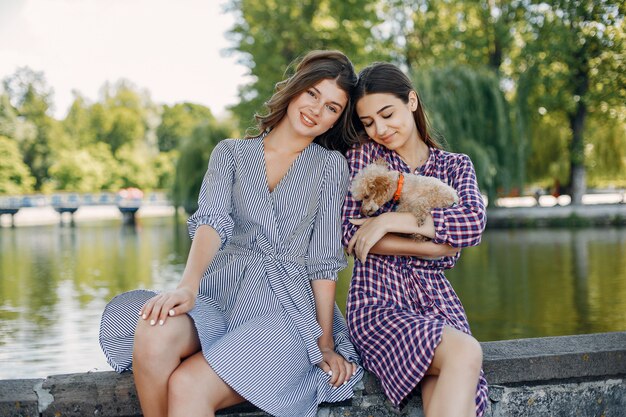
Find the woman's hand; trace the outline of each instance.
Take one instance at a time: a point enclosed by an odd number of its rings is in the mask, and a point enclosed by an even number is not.
[[[358,218],[350,219],[350,222],[355,225],[360,226],[349,242],[347,249],[348,254],[354,254],[360,261],[364,263],[371,248],[383,237],[389,232],[387,225],[384,220],[385,218],[384,214],[379,215],[379,216],[367,218]]]
[[[406,213],[399,213],[392,212],[380,214],[378,217],[349,219],[351,223],[360,227],[355,233],[349,243],[347,249],[348,253],[356,256],[361,262],[365,262],[367,256],[376,244],[376,254],[387,255],[412,256],[424,259],[438,259],[449,256],[454,256],[462,249],[453,247],[447,244],[436,244],[431,241],[423,241],[419,242],[396,234],[396,233],[405,234],[419,233],[432,238],[434,234],[434,225],[431,217],[428,215],[424,225],[418,226],[413,215]]]
[[[356,372],[357,368],[356,364],[348,361],[342,356],[334,351],[335,350],[329,347],[327,348],[320,348],[323,358],[322,362],[317,365],[326,373],[331,377],[329,383],[336,388],[347,382]]]
[[[140,311],[141,318],[149,321],[151,325],[159,324],[164,325],[168,316],[174,316],[185,313],[191,310],[195,306],[196,293],[190,289],[185,287],[179,287],[179,288],[159,294],[147,301]]]

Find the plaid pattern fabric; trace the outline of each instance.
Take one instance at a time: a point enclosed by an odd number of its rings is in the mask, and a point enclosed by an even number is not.
[[[370,255],[364,264],[355,258],[353,275],[349,292],[346,311],[350,335],[367,368],[380,379],[385,393],[394,405],[401,407],[423,377],[433,358],[435,349],[440,342],[444,324],[471,335],[464,308],[442,270],[454,267],[460,255],[434,260],[425,260],[413,257]],[[484,202],[479,191],[472,162],[466,155],[450,153],[431,147],[429,158],[416,174],[437,177],[457,190],[459,197],[459,204],[449,208],[431,210],[436,230],[434,243],[446,243],[456,247],[479,245],[486,221]],[[368,142],[360,147],[351,149],[347,155],[351,179],[364,167],[381,157],[385,159],[391,169],[407,173],[411,170],[396,153],[374,142]],[[349,193],[345,200],[342,215],[343,243],[346,247],[358,227],[351,224],[348,219],[361,217],[360,204]],[[476,399],[477,415],[481,417],[488,405],[486,380],[481,372]],[[394,203],[384,205],[375,215],[394,210]]]

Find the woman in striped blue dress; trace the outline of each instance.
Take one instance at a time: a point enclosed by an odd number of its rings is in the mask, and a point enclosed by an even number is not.
[[[472,336],[462,303],[443,273],[454,266],[460,255],[461,248],[479,244],[486,220],[484,203],[479,190],[473,165],[468,156],[444,151],[429,134],[422,103],[407,76],[391,63],[376,63],[361,71],[354,96],[356,128],[365,138],[363,145],[350,149],[347,156],[352,179],[364,167],[382,157],[392,170],[435,177],[453,187],[459,196],[459,203],[451,207],[433,209],[424,223],[419,226],[412,214],[393,212],[397,203],[390,201],[371,217],[365,218],[360,212],[361,204],[348,193],[343,210],[343,242],[356,257],[346,310],[350,335],[363,361],[363,365],[380,379],[385,393],[394,405],[402,407],[412,392],[420,385],[426,417],[453,416],[482,416],[488,406],[487,384],[482,371],[482,352],[479,344]],[[430,237],[432,241],[418,242],[406,236],[414,233]]]
[[[345,323],[334,302],[336,273],[346,266],[342,247],[340,211],[347,189],[347,163],[341,154],[350,138],[350,93],[357,80],[350,60],[338,51],[313,51],[303,58],[293,75],[277,85],[276,92],[267,103],[268,115],[256,117],[262,135],[244,140],[222,140],[213,151],[200,193],[198,210],[187,220],[193,241],[181,282],[175,290],[159,293],[141,290],[120,294],[107,305],[101,321],[100,342],[110,364],[118,373],[132,368],[142,410],[145,416],[214,416],[215,411],[247,400],[272,415],[288,417],[314,417],[319,403],[340,401],[353,396],[353,388],[363,373],[348,337]]]

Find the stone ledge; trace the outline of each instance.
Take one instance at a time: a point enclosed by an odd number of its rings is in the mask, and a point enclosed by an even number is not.
[[[621,416],[626,407],[626,332],[616,332],[587,335],[524,339],[481,343],[484,353],[484,370],[490,386],[491,409],[487,416],[570,415],[588,415]],[[45,379],[0,380],[0,416],[7,417],[105,416],[110,417],[133,417],[141,415],[131,373],[118,374],[112,371],[49,376]],[[351,416],[356,417],[378,417],[398,415],[385,399],[379,381],[367,372],[363,381],[358,387],[353,400],[339,404],[329,404],[321,407],[317,417]],[[268,416],[248,403],[222,411],[219,415],[230,417]],[[422,417],[420,397],[416,395],[399,415]]]

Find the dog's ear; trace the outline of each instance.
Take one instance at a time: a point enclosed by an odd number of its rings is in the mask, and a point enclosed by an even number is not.
[[[386,195],[392,184],[390,180],[387,176],[380,176],[375,178],[374,179],[369,187],[370,191],[370,195],[374,196],[374,198],[379,205],[385,202]]]

